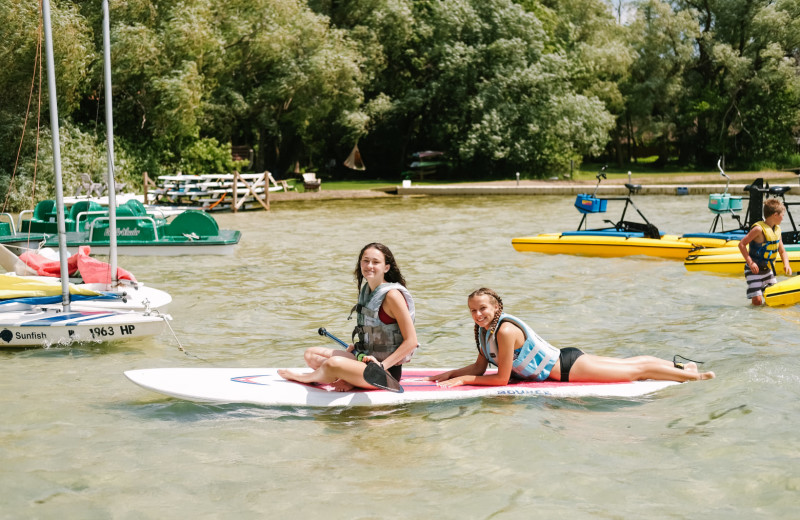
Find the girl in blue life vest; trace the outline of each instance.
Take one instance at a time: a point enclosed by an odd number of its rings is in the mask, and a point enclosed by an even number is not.
[[[751,299],[752,305],[760,305],[764,303],[763,290],[776,283],[774,262],[779,253],[783,263],[784,271],[787,276],[792,274],[790,263],[782,242],[780,224],[783,218],[785,208],[781,201],[773,198],[765,201],[763,209],[764,221],[756,222],[748,233],[739,243],[738,247],[745,261],[745,267],[744,271],[747,284],[747,297]]]
[[[305,383],[315,383],[332,384],[337,391],[348,391],[354,387],[373,388],[364,378],[365,363],[374,362],[380,363],[396,380],[400,379],[403,364],[409,361],[418,345],[414,323],[415,314],[413,298],[405,287],[406,283],[390,249],[381,243],[369,243],[361,250],[354,274],[359,290],[358,302],[351,312],[357,314],[357,325],[353,333],[354,343],[346,350],[321,347],[311,347],[304,352],[304,359],[313,372],[303,373],[284,369],[277,371],[283,378]]]
[[[696,363],[680,364],[650,356],[640,356],[622,359],[586,354],[576,348],[557,349],[536,335],[530,327],[520,320],[503,312],[502,299],[491,289],[481,288],[469,295],[468,304],[475,326],[475,338],[479,353],[475,363],[459,369],[452,370],[429,377],[443,387],[450,387],[462,385],[506,385],[511,378],[539,381],[552,380],[567,382],[615,382],[651,379],[656,380],[685,381],[715,378],[714,372],[699,372]],[[498,368],[496,373],[484,375],[490,363]]]

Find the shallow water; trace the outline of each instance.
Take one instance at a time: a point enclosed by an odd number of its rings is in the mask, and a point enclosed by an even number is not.
[[[800,503],[800,399],[799,309],[750,308],[742,278],[687,272],[680,261],[639,258],[604,259],[518,253],[510,246],[510,237],[575,228],[580,217],[568,197],[420,198],[285,203],[273,205],[273,211],[216,216],[222,227],[242,229],[243,238],[234,257],[121,258],[121,264],[147,283],[172,293],[172,326],[187,355],[170,334],[129,343],[0,353],[0,518],[160,519],[165,518],[444,518],[609,518],[793,518]],[[557,346],[580,346],[593,353],[616,356],[650,354],[668,358],[677,353],[702,361],[719,376],[715,380],[681,385],[640,400],[500,398],[370,409],[319,410],[200,405],[159,396],[131,384],[121,373],[134,367],[299,366],[303,348],[325,343],[315,331],[322,326],[342,338],[348,337],[353,323],[345,321],[356,294],[352,274],[360,248],[369,241],[382,241],[394,251],[417,303],[417,330],[423,346],[412,362],[417,366],[461,366],[476,356],[465,295],[479,286],[490,286],[503,295],[507,311],[527,320],[537,332]],[[704,197],[638,196],[638,206],[664,232],[706,231],[711,221]]]

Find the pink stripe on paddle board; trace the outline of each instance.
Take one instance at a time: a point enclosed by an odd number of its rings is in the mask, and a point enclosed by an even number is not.
[[[400,383],[406,391],[424,392],[449,391],[462,391],[473,390],[479,388],[485,388],[485,386],[475,385],[464,385],[448,388],[439,387],[436,382],[423,380],[423,378],[443,372],[441,370],[419,369],[404,370]],[[507,386],[511,388],[546,388],[569,387],[592,386],[608,384],[632,384],[629,382],[572,382],[546,381],[542,382],[528,381],[518,381],[512,380]],[[489,371],[485,375],[490,375],[495,372]]]

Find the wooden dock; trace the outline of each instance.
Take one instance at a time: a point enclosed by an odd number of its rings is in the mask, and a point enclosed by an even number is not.
[[[179,175],[161,175],[155,183],[145,172],[144,179],[145,200],[148,204],[172,206],[191,207],[206,211],[236,211],[259,208],[269,211],[269,192],[287,192],[295,190],[284,180],[277,182],[269,171],[261,173],[250,173],[244,174],[237,172],[229,174]]]

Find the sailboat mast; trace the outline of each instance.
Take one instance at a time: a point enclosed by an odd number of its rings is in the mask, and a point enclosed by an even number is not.
[[[110,49],[110,29],[108,0],[103,0],[102,4],[103,14],[104,79],[105,93],[105,109],[107,133],[107,174],[109,221],[109,261],[111,272],[111,280],[112,286],[118,285],[117,266],[117,236],[116,213],[116,188],[114,176],[114,151],[112,93]]]
[[[52,139],[54,171],[54,179],[56,195],[57,229],[59,246],[60,268],[62,287],[62,304],[65,311],[70,311],[69,276],[67,261],[67,251],[64,215],[63,188],[61,167],[60,144],[56,84],[55,79],[51,23],[49,0],[42,0],[43,25],[45,34],[46,66],[48,81],[48,91]]]

